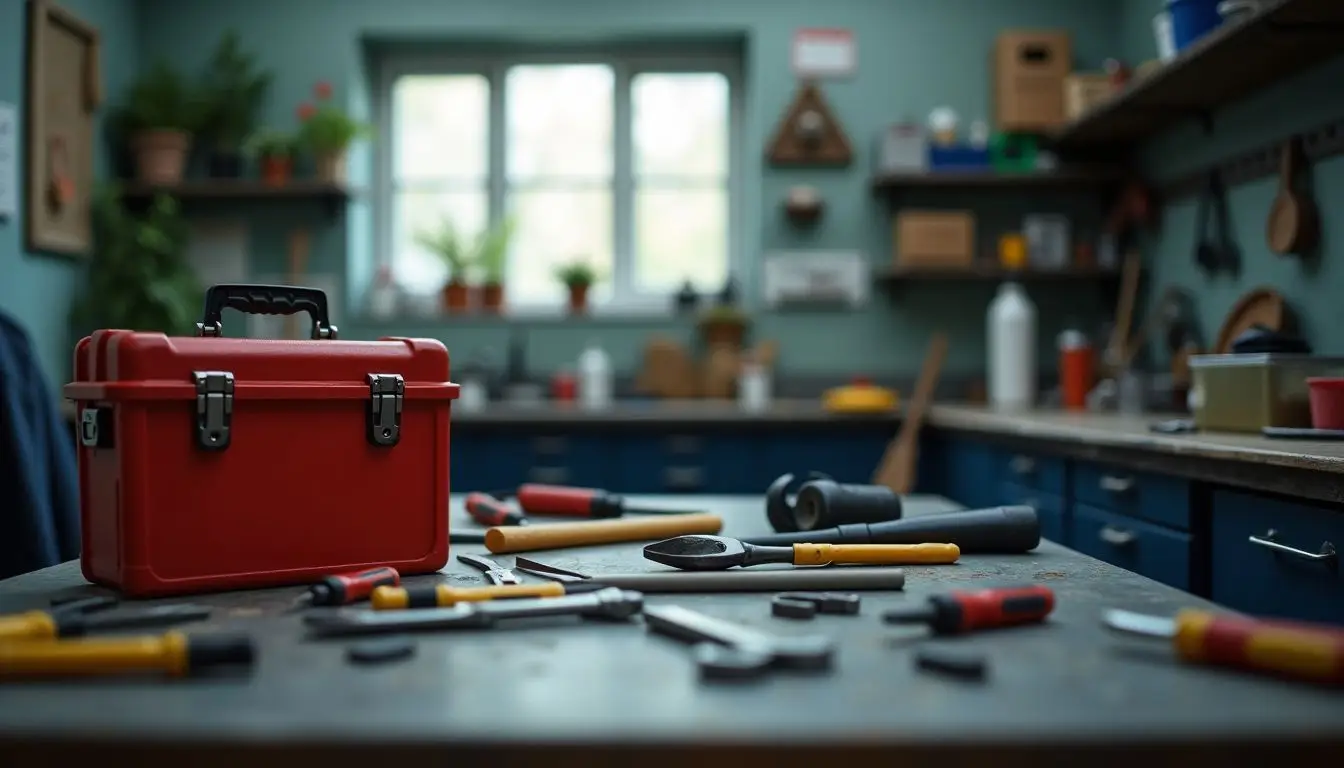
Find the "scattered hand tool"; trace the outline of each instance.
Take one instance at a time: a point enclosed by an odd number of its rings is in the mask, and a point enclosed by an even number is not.
[[[524,484],[519,486],[514,495],[522,509],[528,514],[570,516],[593,519],[615,518],[627,514],[658,515],[676,515],[695,514],[696,510],[676,510],[627,506],[623,497],[599,489],[537,484]]]
[[[1043,586],[1029,585],[1018,587],[994,588],[971,591],[955,591],[930,597],[925,606],[887,612],[883,616],[883,622],[897,624],[921,623],[928,625],[935,634],[953,634],[1042,622],[1053,611],[1055,600],[1052,590]]]
[[[786,592],[778,595],[773,599],[808,603],[814,606],[817,613],[837,615],[855,615],[859,613],[861,605],[860,595],[836,592]]]
[[[449,538],[449,544],[460,544],[483,545],[486,538],[485,531],[477,530],[472,530],[458,531],[450,531]]]
[[[761,546],[785,546],[802,543],[817,544],[916,544],[935,542],[957,545],[962,554],[1017,554],[1035,549],[1040,544],[1040,526],[1035,510],[1028,506],[1005,506],[991,508],[924,515],[880,523],[843,525],[828,529],[774,534],[743,539],[743,543]]]
[[[346,657],[349,662],[357,664],[377,664],[407,659],[414,655],[416,648],[415,644],[407,639],[395,637],[386,637],[354,643],[346,649]]]
[[[63,598],[52,599],[50,603],[52,610],[73,611],[84,613],[91,613],[119,606],[119,601],[114,597],[102,595],[92,596],[77,595]]]
[[[736,679],[755,677],[773,668],[824,670],[830,667],[834,656],[835,644],[830,638],[819,636],[800,636],[778,637],[744,626],[678,606],[650,606],[645,608],[645,623],[651,631],[696,644],[694,648],[695,661],[702,675],[711,678]]]
[[[814,619],[818,612],[818,607],[814,602],[777,596],[771,599],[771,613],[774,617],[796,619]]]
[[[501,585],[471,588],[459,588],[444,584],[418,585],[404,588],[392,587],[378,587],[371,596],[371,607],[375,610],[394,610],[451,607],[459,603],[506,599],[556,597],[608,589],[608,585],[592,582],[583,582],[568,584],[552,581],[541,583]]]
[[[1109,610],[1102,616],[1106,627],[1125,633],[1172,640],[1177,656],[1186,662],[1237,669],[1291,679],[1333,685],[1344,685],[1344,629],[1304,623],[1237,617],[1196,610],[1182,610],[1171,619],[1119,610]]]
[[[249,665],[254,661],[255,651],[252,639],[242,635],[185,634],[170,632],[159,636],[0,643],[0,678],[46,676],[91,676],[154,672],[183,676],[208,668]]]
[[[484,493],[475,492],[467,495],[464,506],[469,515],[479,524],[489,527],[526,525],[529,521],[522,513],[509,506],[506,502]]]
[[[483,572],[488,581],[495,585],[517,585],[521,582],[511,569],[505,568],[489,558],[471,554],[458,555],[459,561],[477,568]]]
[[[718,536],[691,535],[671,538],[646,546],[643,551],[646,559],[684,570],[701,571],[784,563],[800,566],[818,566],[842,564],[872,564],[891,565],[955,563],[959,556],[958,547],[948,544],[867,545],[796,544],[789,547],[769,547],[746,544],[736,539]]]
[[[916,667],[969,681],[982,681],[987,676],[989,665],[987,658],[981,653],[958,649],[931,647],[917,649],[915,656]]]
[[[903,516],[901,497],[889,488],[882,485],[840,484],[822,473],[813,473],[798,489],[794,500],[791,504],[786,493],[795,476],[789,474],[781,475],[766,490],[767,519],[775,532],[809,531],[856,523],[876,523],[899,519]]]
[[[312,585],[294,601],[289,610],[297,610],[310,606],[335,606],[351,604],[367,598],[376,588],[384,586],[397,586],[401,583],[399,571],[389,567],[377,567],[327,576],[317,583]]]
[[[611,588],[583,594],[552,598],[507,600],[457,604],[453,607],[406,611],[341,610],[305,616],[305,624],[318,636],[338,636],[468,628],[484,628],[493,626],[498,620],[560,616],[575,616],[624,621],[639,613],[643,606],[642,594]]]
[[[0,617],[0,641],[47,640],[78,637],[100,631],[138,627],[170,626],[175,624],[206,619],[213,611],[205,606],[174,604],[140,608],[130,608],[90,612],[72,607],[63,607],[48,611],[32,611]]]
[[[807,568],[698,572],[676,571],[611,574],[603,574],[591,580],[611,586],[651,593],[773,592],[795,590],[843,590],[850,591],[901,590],[904,585],[904,570],[891,567],[849,567],[845,568]],[[514,569],[530,574],[569,583],[588,581],[589,576],[518,556]]]
[[[716,534],[722,529],[722,518],[709,514],[680,514],[654,517],[523,526],[495,527],[486,532],[486,547],[493,553],[499,554],[558,548],[591,546],[603,544],[655,540],[686,534]]]

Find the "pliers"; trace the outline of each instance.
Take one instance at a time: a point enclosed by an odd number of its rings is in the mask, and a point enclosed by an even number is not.
[[[472,566],[482,571],[485,576],[493,585],[515,585],[522,582],[512,569],[506,568],[486,557],[470,554],[457,555],[459,561]]]

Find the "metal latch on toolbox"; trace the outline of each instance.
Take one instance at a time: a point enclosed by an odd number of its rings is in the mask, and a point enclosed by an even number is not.
[[[80,415],[79,434],[81,444],[87,448],[109,448],[114,447],[112,421],[112,412],[110,408],[88,407],[83,409]]]
[[[367,376],[370,392],[370,397],[367,422],[367,438],[370,444],[378,446],[393,446],[399,442],[405,388],[403,376],[396,374],[381,374],[371,373]]]
[[[196,395],[196,439],[199,447],[206,450],[224,450],[230,443],[235,383],[233,373],[220,371],[200,371],[193,373]]]

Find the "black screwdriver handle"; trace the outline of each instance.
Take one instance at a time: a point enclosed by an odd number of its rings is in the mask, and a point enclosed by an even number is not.
[[[1040,525],[1035,509],[1028,506],[1003,506],[990,508],[926,515],[870,524],[859,523],[820,530],[776,534],[745,539],[745,543],[764,546],[786,546],[798,543],[859,544],[905,544],[940,543],[957,545],[963,554],[1016,554],[1034,550],[1040,543]]]

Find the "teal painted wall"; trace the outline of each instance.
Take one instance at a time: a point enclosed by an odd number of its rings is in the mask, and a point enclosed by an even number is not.
[[[740,34],[746,37],[746,249],[753,266],[745,276],[746,294],[754,294],[760,252],[793,245],[863,249],[876,263],[891,259],[888,208],[866,191],[872,145],[879,129],[902,116],[921,116],[937,105],[951,104],[967,121],[988,115],[989,52],[996,33],[1004,27],[1063,27],[1073,31],[1078,65],[1094,68],[1118,47],[1119,2],[1063,0],[833,0],[825,4],[802,0],[623,0],[464,0],[448,3],[425,0],[141,0],[141,42],[146,59],[161,55],[184,67],[198,67],[221,31],[235,27],[278,76],[271,107],[273,121],[286,125],[315,80],[328,80],[357,107],[368,106],[367,77],[361,46],[362,36],[434,38],[537,34],[575,40],[654,35],[681,36]],[[953,332],[949,370],[972,371],[982,368],[984,311],[992,290],[989,286],[907,287],[895,302],[877,295],[872,307],[858,313],[758,314],[757,336],[780,341],[782,368],[797,373],[908,372],[917,369],[928,334],[941,327]],[[841,26],[857,30],[861,74],[854,80],[828,85],[825,93],[857,148],[856,164],[845,172],[774,172],[759,162],[768,136],[793,94],[794,82],[788,70],[789,45],[794,29],[805,26]],[[601,338],[621,370],[635,366],[640,348],[652,330],[690,338],[690,326],[674,320],[620,321],[614,319],[556,323],[528,322],[531,366],[545,371],[571,362],[589,337]],[[354,268],[355,282],[367,279],[372,237],[367,200],[354,204],[344,225],[320,233],[309,268],[316,273]],[[478,348],[502,345],[509,332],[504,323],[475,320],[453,325],[430,323],[376,327],[346,318],[342,329],[345,337],[400,333],[441,337],[460,358]],[[815,234],[797,238],[782,225],[776,204],[790,184],[815,183],[829,200],[827,219]],[[1066,319],[1098,319],[1105,297],[1099,291],[1036,293],[1042,307],[1042,338],[1046,344]],[[259,273],[283,273],[285,213],[254,210],[253,267]],[[976,201],[985,219],[1012,221],[1033,201],[985,197]],[[957,203],[955,199],[906,198],[909,204]]]
[[[43,369],[53,386],[67,380],[69,373],[70,343],[67,318],[70,303],[84,271],[80,261],[28,253],[24,249],[22,209],[13,221],[0,221],[0,308],[18,319],[28,329],[39,352]],[[106,95],[114,97],[127,87],[137,68],[138,34],[134,0],[61,0],[60,4],[100,30],[102,45],[102,75]],[[25,0],[3,0],[0,4],[0,101],[23,108],[27,18]],[[94,150],[98,173],[105,177],[109,166],[107,149],[100,142]],[[19,152],[25,144],[21,118]]]
[[[1268,179],[1232,188],[1229,197],[1232,226],[1244,266],[1239,278],[1204,276],[1194,264],[1195,202],[1189,199],[1175,201],[1165,208],[1161,230],[1147,245],[1154,291],[1168,285],[1184,286],[1197,296],[1205,336],[1211,343],[1223,318],[1240,294],[1265,284],[1281,291],[1297,310],[1306,334],[1320,353],[1344,355],[1344,305],[1338,299],[1344,289],[1344,232],[1339,229],[1339,217],[1330,215],[1344,203],[1344,158],[1336,157],[1314,167],[1313,189],[1324,218],[1322,257],[1315,264],[1272,254],[1265,243],[1265,224],[1278,182]],[[1180,126],[1145,147],[1142,163],[1156,179],[1170,178],[1202,168],[1225,157],[1344,116],[1344,101],[1339,98],[1344,80],[1344,58],[1338,58],[1217,114],[1211,138],[1192,126]],[[1126,57],[1135,62],[1156,56],[1150,19],[1162,6],[1161,0],[1127,0],[1122,12]]]

